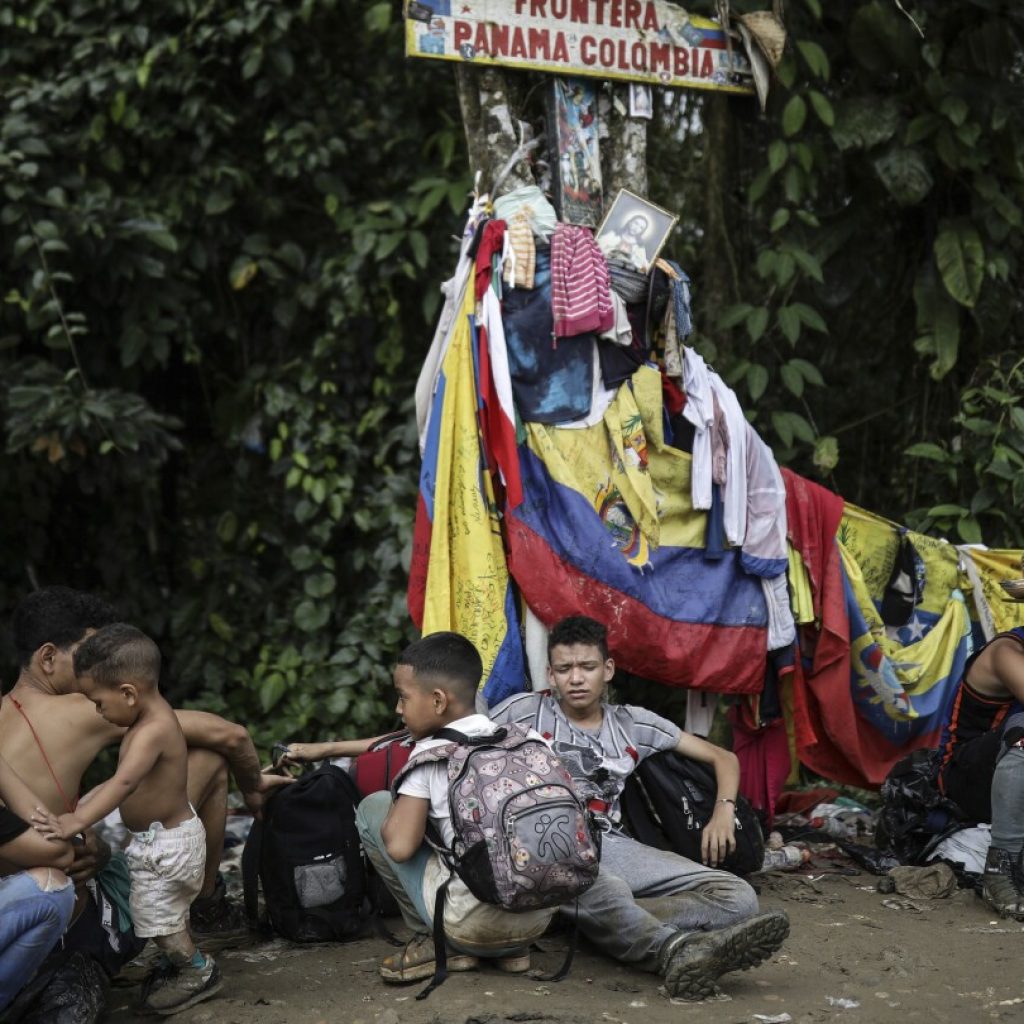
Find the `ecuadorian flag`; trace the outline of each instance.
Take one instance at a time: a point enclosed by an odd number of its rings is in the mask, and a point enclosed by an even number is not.
[[[483,693],[489,705],[525,688],[525,669],[517,615],[502,542],[495,498],[481,443],[478,390],[474,351],[474,296],[471,280],[460,299],[436,385],[423,454],[409,589],[410,613],[423,634],[449,630],[460,632],[474,642],[484,662]]]
[[[505,510],[511,573],[528,605],[547,626],[571,614],[586,614],[607,625],[615,662],[628,671],[670,685],[737,693],[759,692],[763,684],[767,633],[767,613],[760,580],[741,570],[739,549],[727,549],[719,559],[708,559],[705,550],[706,513],[693,510],[690,500],[690,456],[666,444],[660,373],[647,365],[621,386],[601,422],[587,428],[570,429],[525,423],[526,440],[518,448],[522,502]]]

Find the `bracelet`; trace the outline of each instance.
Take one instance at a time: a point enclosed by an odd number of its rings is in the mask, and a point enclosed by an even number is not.
[[[716,802],[718,803],[731,804],[735,809],[736,803],[735,799],[730,798],[718,798]]]

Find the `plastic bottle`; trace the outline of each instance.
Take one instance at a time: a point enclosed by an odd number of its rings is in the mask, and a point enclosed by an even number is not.
[[[794,870],[799,867],[805,862],[807,851],[793,845],[785,845],[777,849],[766,849],[762,870]]]

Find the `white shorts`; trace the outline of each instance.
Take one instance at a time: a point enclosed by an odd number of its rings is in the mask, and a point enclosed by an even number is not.
[[[130,906],[135,933],[142,939],[176,934],[186,929],[190,905],[201,890],[206,860],[206,832],[198,815],[171,829],[166,829],[156,821],[147,832],[133,833],[125,854],[131,878]]]

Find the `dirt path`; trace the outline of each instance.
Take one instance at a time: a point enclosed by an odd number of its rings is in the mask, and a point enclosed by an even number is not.
[[[383,986],[375,972],[376,959],[390,951],[380,940],[303,948],[279,942],[219,953],[226,984],[220,996],[175,1018],[185,1024],[500,1024],[511,1020],[523,1024],[654,1024],[714,1020],[716,1024],[757,1024],[759,1017],[789,1014],[794,1024],[818,1022],[965,1022],[1024,1019],[1024,925],[997,920],[971,892],[961,891],[944,900],[913,902],[876,893],[871,875],[849,876],[766,875],[760,878],[763,906],[785,908],[793,922],[790,940],[771,962],[755,971],[725,976],[723,998],[710,1003],[674,1004],[667,999],[657,977],[631,970],[587,951],[580,954],[568,980],[553,985],[528,976],[509,977],[490,970],[454,975],[423,1003],[414,999],[421,986]],[[113,1024],[133,1021],[138,988],[115,987]],[[541,942],[547,952],[534,953],[534,967],[550,971],[561,963],[561,936]]]

